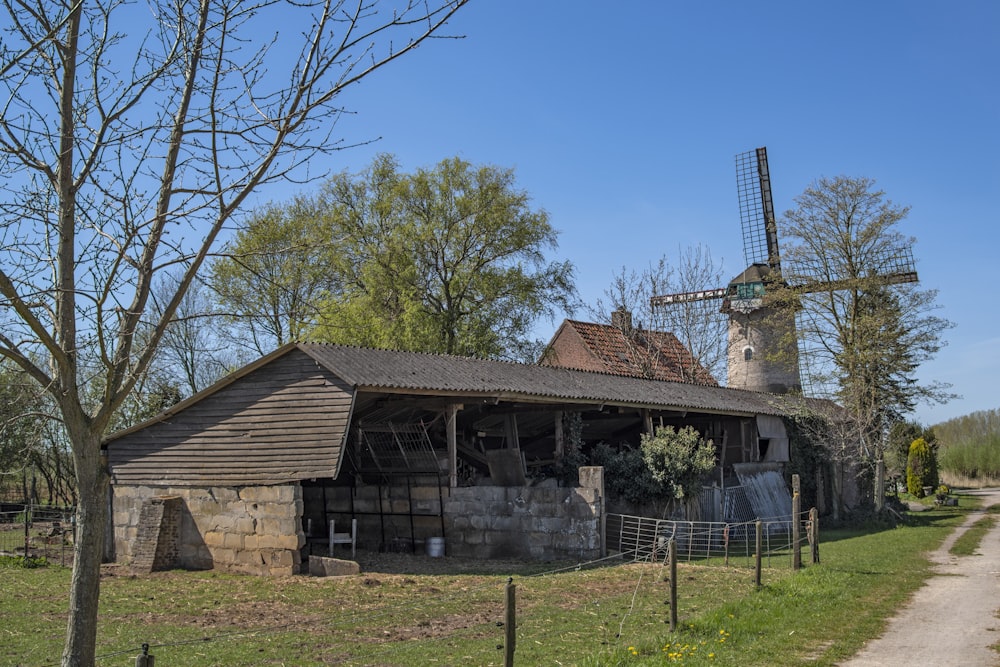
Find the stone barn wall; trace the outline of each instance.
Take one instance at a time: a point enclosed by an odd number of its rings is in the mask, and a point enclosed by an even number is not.
[[[305,488],[306,518],[312,517],[314,539],[310,540],[313,553],[324,553],[323,498],[326,502],[326,516],[336,519],[339,533],[352,517],[358,518],[358,545],[364,549],[423,552],[427,538],[444,536],[446,556],[489,558],[519,558],[533,560],[587,559],[601,555],[601,497],[599,489],[579,488],[475,486],[448,489],[435,486],[387,486],[362,485],[354,487]]]
[[[301,551],[306,541],[301,529],[302,501],[301,488],[297,483],[277,486],[211,487],[203,488],[185,487],[113,486],[113,519],[116,560],[129,564],[148,557],[143,554],[149,547],[150,534],[147,529],[139,530],[144,510],[168,496],[179,498],[180,527],[176,532],[175,567],[190,569],[214,569],[259,575],[288,575],[300,572]],[[169,547],[160,543],[155,547],[161,550]]]

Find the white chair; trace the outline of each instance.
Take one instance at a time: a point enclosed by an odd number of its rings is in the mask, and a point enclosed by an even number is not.
[[[335,530],[335,520],[330,520],[329,539],[329,557],[334,557],[334,546],[337,544],[351,544],[351,558],[355,559],[356,549],[357,520],[356,518],[351,521],[351,533],[343,532],[338,534]]]

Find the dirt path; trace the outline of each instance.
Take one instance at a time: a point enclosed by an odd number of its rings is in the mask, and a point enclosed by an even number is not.
[[[844,667],[910,667],[914,665],[952,665],[966,667],[1000,667],[1000,653],[988,647],[1000,641],[1000,522],[985,536],[978,551],[970,556],[957,557],[949,554],[950,547],[963,531],[983,515],[976,511],[931,556],[936,574],[914,596],[908,605],[890,620],[883,635],[871,641],[853,658],[840,664]],[[1000,489],[985,489],[968,493],[983,496],[983,508],[1000,502]]]

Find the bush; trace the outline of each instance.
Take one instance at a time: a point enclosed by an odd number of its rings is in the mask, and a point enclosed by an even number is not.
[[[692,498],[697,496],[702,478],[715,467],[715,448],[713,442],[702,439],[694,428],[688,426],[676,431],[671,427],[658,427],[654,435],[642,434],[641,439],[642,458],[656,481],[663,485],[671,496],[676,499]]]
[[[614,448],[605,443],[599,443],[593,448],[590,458],[592,465],[603,466],[605,471],[604,475],[607,492],[632,503],[640,504],[664,500],[668,497],[662,485],[657,482],[643,459],[641,451],[627,445]]]
[[[907,460],[906,476],[908,493],[918,497],[924,497],[924,487],[936,488],[938,484],[938,476],[936,460],[936,455],[932,447],[922,438],[917,438],[911,443]]]

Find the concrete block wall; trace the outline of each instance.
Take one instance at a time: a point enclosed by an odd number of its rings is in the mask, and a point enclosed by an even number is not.
[[[601,552],[601,491],[597,488],[514,487],[478,486],[441,489],[437,486],[391,486],[359,485],[353,489],[345,487],[326,488],[326,512],[346,524],[354,513],[359,522],[358,545],[365,549],[409,550],[412,545],[420,553],[428,537],[446,537],[445,553],[450,556],[484,558],[518,558],[538,560],[578,559],[599,557]],[[321,514],[323,493],[320,489],[307,489],[306,516]],[[314,533],[321,534],[316,525],[322,518],[314,518]],[[444,514],[443,536],[440,514]]]
[[[600,522],[601,504],[600,493],[594,488],[494,487],[474,486],[451,489],[445,504],[446,554],[463,557],[490,558],[520,558],[534,560],[589,559],[599,557],[601,549]]]
[[[113,518],[116,558],[120,562],[130,563],[139,555],[136,548],[140,541],[140,519],[143,505],[156,496],[177,496],[180,500],[180,516],[176,563],[180,567],[192,569],[214,569],[260,575],[287,575],[299,572],[301,567],[301,548],[306,544],[300,521],[303,506],[301,487],[297,484],[269,486],[225,487],[187,487],[113,486]]]

